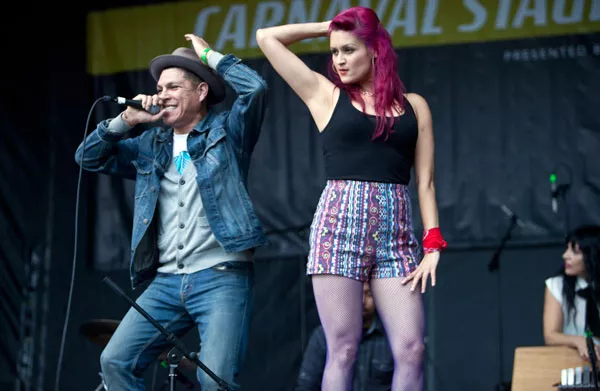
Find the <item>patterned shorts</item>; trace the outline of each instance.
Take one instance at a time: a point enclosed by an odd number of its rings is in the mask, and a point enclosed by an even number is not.
[[[398,184],[343,180],[329,180],[320,198],[311,227],[310,238],[310,249],[307,267],[307,274],[335,274],[362,281],[374,278],[404,277],[416,269],[421,258],[419,245],[413,232],[411,209],[411,203],[407,186]]]

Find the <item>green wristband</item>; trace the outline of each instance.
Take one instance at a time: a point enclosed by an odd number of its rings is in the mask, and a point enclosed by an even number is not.
[[[207,59],[207,54],[212,50],[209,48],[205,48],[202,53],[201,58],[202,61],[206,64],[208,64]]]

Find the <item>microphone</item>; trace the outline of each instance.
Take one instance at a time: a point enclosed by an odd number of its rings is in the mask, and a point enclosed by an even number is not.
[[[117,103],[123,105],[129,106],[137,109],[146,111],[153,115],[159,114],[161,107],[157,105],[153,105],[147,110],[143,107],[141,101],[128,99],[123,97],[103,96],[103,100]]]
[[[557,213],[557,209],[558,203],[557,199],[558,191],[556,182],[557,176],[553,172],[550,176],[551,195],[551,199],[552,209],[553,213]]]

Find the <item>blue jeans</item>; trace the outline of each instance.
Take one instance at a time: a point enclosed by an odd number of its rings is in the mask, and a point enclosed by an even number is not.
[[[245,352],[252,302],[253,276],[253,266],[251,262],[227,262],[192,274],[158,274],[136,301],[150,316],[154,318],[168,331],[180,336],[196,325],[199,332],[201,344],[199,359],[216,375],[230,384],[234,384]],[[155,362],[160,354],[171,346],[160,332],[134,308],[130,308],[102,353],[100,361],[105,384],[109,391],[134,390],[145,390],[143,372]],[[217,383],[199,368],[197,374],[203,391],[217,390]]]

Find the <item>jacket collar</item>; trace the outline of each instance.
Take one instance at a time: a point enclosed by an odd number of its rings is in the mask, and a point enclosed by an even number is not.
[[[217,117],[213,110],[209,110],[205,116],[196,124],[192,130],[192,132],[196,132],[201,133],[207,132],[211,127],[214,121]],[[162,128],[158,133],[156,137],[158,141],[163,142],[173,139],[173,130],[172,126],[167,128]]]
[[[192,131],[197,131],[195,132],[203,133],[209,130],[216,116],[213,112],[213,110],[208,110],[207,114],[197,123],[194,127]]]

